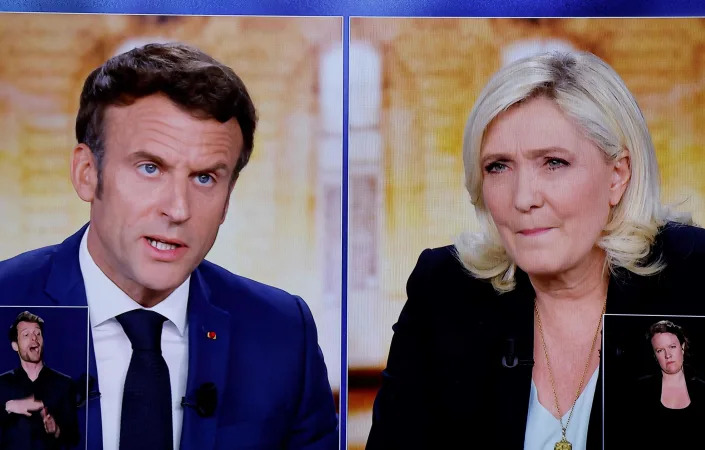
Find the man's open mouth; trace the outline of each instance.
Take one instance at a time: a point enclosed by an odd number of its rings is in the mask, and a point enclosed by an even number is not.
[[[148,237],[145,237],[151,246],[159,250],[164,250],[162,251],[170,250],[174,250],[178,248],[184,246],[179,243],[173,242],[168,242]]]

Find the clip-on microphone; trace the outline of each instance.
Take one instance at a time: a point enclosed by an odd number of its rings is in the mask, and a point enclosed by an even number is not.
[[[182,398],[181,407],[187,407],[194,408],[200,417],[209,417],[213,416],[217,405],[217,389],[214,383],[210,382],[207,382],[200,385],[195,392],[195,398],[189,400],[184,396]]]

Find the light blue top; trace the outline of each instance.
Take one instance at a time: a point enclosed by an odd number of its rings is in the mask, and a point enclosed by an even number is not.
[[[532,378],[524,447],[525,450],[553,450],[556,443],[562,439],[562,431],[559,421],[539,402],[537,389]],[[573,450],[586,450],[588,425],[597,382],[599,366],[593,374],[576,402],[571,420],[566,433],[566,438],[572,445]],[[570,411],[563,415],[563,425],[567,421]]]

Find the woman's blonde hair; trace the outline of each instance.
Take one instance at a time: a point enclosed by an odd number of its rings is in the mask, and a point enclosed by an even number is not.
[[[607,267],[612,271],[619,266],[640,275],[651,275],[663,269],[663,263],[659,260],[646,261],[659,228],[670,220],[691,222],[688,215],[677,216],[661,204],[658,168],[653,144],[643,115],[634,98],[616,72],[602,60],[588,52],[542,54],[519,60],[503,68],[494,75],[482,91],[471,112],[465,128],[463,151],[466,184],[482,230],[478,233],[463,233],[455,242],[460,261],[476,278],[490,279],[496,291],[504,292],[514,289],[516,267],[503,246],[498,232],[482,198],[483,173],[480,164],[480,155],[485,132],[494,119],[512,106],[533,97],[544,96],[553,100],[584,132],[586,136],[612,160],[618,159],[628,150],[630,159],[631,177],[620,203],[613,208],[597,245],[605,251]]]

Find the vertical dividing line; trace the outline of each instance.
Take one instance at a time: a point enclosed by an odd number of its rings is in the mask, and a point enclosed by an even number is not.
[[[340,418],[340,450],[347,450],[347,406],[348,400],[347,377],[348,360],[347,355],[348,346],[347,309],[347,286],[348,278],[347,274],[348,260],[348,124],[349,96],[349,51],[350,29],[350,16],[346,14],[343,18],[343,65],[342,69],[343,83],[343,98],[342,159],[342,199],[341,206],[342,220],[341,241],[342,245],[341,258],[341,292],[341,368],[339,404]]]

